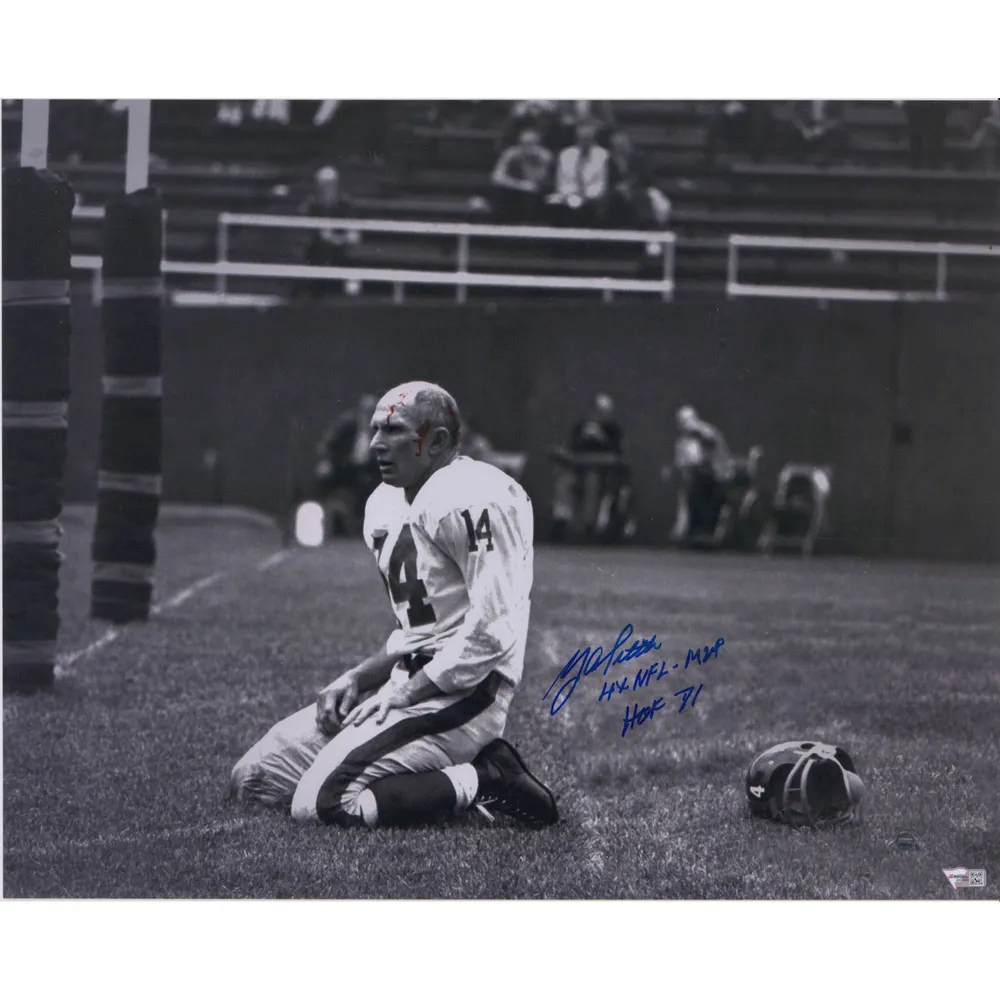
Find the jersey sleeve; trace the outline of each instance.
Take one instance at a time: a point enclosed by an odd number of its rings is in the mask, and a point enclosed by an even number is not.
[[[530,542],[515,505],[491,502],[461,510],[452,510],[437,522],[432,537],[433,542],[460,567],[468,590],[470,607],[457,631],[446,639],[423,671],[444,692],[451,693],[475,687],[490,671],[493,663],[524,638],[528,619],[528,582],[526,558]]]

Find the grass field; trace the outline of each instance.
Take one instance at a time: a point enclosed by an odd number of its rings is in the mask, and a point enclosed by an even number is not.
[[[294,827],[286,817],[224,800],[232,763],[274,722],[311,700],[313,692],[384,639],[390,615],[370,557],[359,541],[280,555],[277,531],[258,520],[166,510],[161,521],[157,599],[163,604],[153,622],[107,636],[107,626],[87,621],[89,514],[74,510],[66,518],[61,679],[56,694],[4,699],[4,892],[8,897],[849,898],[997,899],[1000,861],[1000,577],[984,567],[671,553],[636,549],[539,549],[528,658],[506,733],[560,798],[561,825],[538,833],[470,817],[431,829],[374,832]],[[867,787],[864,824],[831,832],[794,831],[748,817],[741,780],[751,757],[774,742],[810,738],[842,743],[853,753]],[[631,704],[663,695],[667,707],[623,739],[620,731],[627,694],[599,704],[600,673],[583,680],[563,710],[551,718],[542,696],[577,647],[611,644],[625,623],[660,640],[663,649],[627,666],[685,659],[686,650],[726,639],[717,659],[658,681]],[[953,891],[941,871],[953,865],[987,869],[986,889]],[[697,702],[679,714],[675,690],[702,683]],[[902,852],[893,842],[901,830],[914,834],[918,849]]]

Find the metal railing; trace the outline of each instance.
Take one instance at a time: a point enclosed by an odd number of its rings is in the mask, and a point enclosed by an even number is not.
[[[835,299],[865,301],[947,301],[947,260],[948,256],[969,256],[1000,257],[1000,247],[982,245],[889,241],[742,235],[734,234],[729,236],[726,290],[728,297],[749,296],[831,300]],[[740,247],[763,249],[781,249],[836,252],[868,252],[933,256],[937,259],[934,291],[906,291],[890,289],[867,289],[742,283],[738,278]]]
[[[218,217],[216,238],[217,262],[211,263],[163,261],[163,273],[214,276],[216,299],[229,298],[228,278],[236,277],[280,278],[298,280],[321,279],[392,284],[394,301],[402,302],[407,285],[454,285],[457,302],[465,302],[470,287],[492,287],[592,291],[600,292],[604,301],[612,301],[615,292],[657,293],[665,300],[673,299],[676,237],[673,232],[657,231],[571,229],[525,226],[498,226],[469,223],[439,223],[246,214],[223,212]],[[232,226],[313,230],[334,230],[359,233],[381,233],[456,237],[455,270],[315,266],[273,263],[237,262],[229,260],[230,230]],[[545,240],[656,245],[662,257],[662,277],[658,279],[638,279],[604,276],[538,275],[470,271],[470,241],[475,238]],[[74,268],[100,271],[100,257],[80,256],[74,258]],[[73,213],[79,217],[95,219],[103,216],[103,208],[79,207]],[[95,276],[95,297],[99,295],[99,278]],[[259,297],[271,301],[274,297]]]
[[[606,301],[610,301],[615,291],[656,292],[665,300],[671,299],[674,291],[675,235],[671,232],[623,230],[566,229],[529,226],[500,226],[472,223],[463,223],[338,219],[250,214],[224,212],[219,215],[217,233],[217,258],[220,263],[228,261],[230,241],[229,232],[231,226],[316,230],[336,230],[354,233],[374,233],[456,237],[455,271],[398,270],[374,268],[332,269],[349,271],[348,280],[392,282],[396,299],[402,299],[402,287],[409,283],[455,284],[457,301],[465,302],[469,287],[494,287],[599,290]],[[590,242],[654,244],[661,248],[663,266],[660,280],[470,272],[470,241],[474,238],[488,238]],[[216,291],[225,295],[229,273],[223,270],[218,273]],[[315,273],[316,277],[334,276]]]
[[[493,287],[600,292],[605,302],[613,300],[615,292],[657,293],[665,300],[672,300],[675,288],[676,238],[673,232],[655,231],[569,229],[522,226],[498,226],[470,223],[442,223],[257,215],[223,212],[218,217],[216,240],[217,262],[209,263],[163,260],[163,273],[214,277],[214,292],[176,292],[175,298],[193,304],[271,305],[281,301],[281,296],[234,294],[228,291],[229,277],[386,283],[393,286],[393,300],[402,303],[407,285],[454,285],[457,302],[465,302],[469,287]],[[832,300],[881,301],[947,301],[947,257],[952,256],[1000,257],[1000,247],[984,245],[772,236],[733,234],[728,239],[726,294],[730,297],[748,296]],[[272,263],[240,262],[228,260],[232,226],[424,235],[456,237],[455,270],[318,266]],[[920,291],[746,283],[739,280],[739,250],[743,248],[923,255],[937,258],[934,290]],[[475,238],[578,241],[656,245],[662,254],[662,277],[654,280],[600,276],[536,275],[469,271],[471,240]],[[93,271],[94,301],[101,300],[100,256],[73,257],[73,268]],[[79,206],[73,215],[91,220],[103,217],[103,207]]]

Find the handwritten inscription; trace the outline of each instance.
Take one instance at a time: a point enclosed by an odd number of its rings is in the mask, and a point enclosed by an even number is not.
[[[592,673],[602,670],[602,686],[596,702],[610,702],[624,694],[643,691],[658,682],[694,665],[703,665],[718,657],[726,639],[719,637],[714,644],[687,650],[684,662],[659,661],[639,667],[634,675],[629,674],[616,678],[607,678],[610,668],[636,659],[662,647],[655,634],[648,638],[633,639],[634,627],[630,624],[622,628],[613,646],[606,652],[602,646],[581,648],[575,651],[544,694],[543,701],[556,689],[550,707],[550,715],[555,716],[566,704],[583,678]],[[660,695],[644,705],[634,700],[625,707],[621,734],[622,738],[651,720],[667,708],[667,695]],[[694,706],[703,688],[703,684],[689,686],[672,693],[674,699],[681,699],[677,713]]]
[[[604,683],[596,701],[611,701],[616,694],[639,690],[670,675],[674,671],[688,668],[693,664],[702,665],[717,657],[721,648],[725,643],[725,639],[720,637],[713,646],[707,646],[694,650],[688,650],[683,666],[678,662],[671,665],[669,661],[657,662],[640,669],[631,680],[628,676]]]
[[[653,650],[661,648],[655,634],[649,638],[636,639],[626,647],[634,632],[633,624],[627,624],[621,630],[614,644],[605,654],[603,646],[580,648],[573,654],[549,687],[542,699],[547,699],[555,686],[563,681],[553,697],[549,714],[554,717],[565,705],[573,694],[581,678],[602,668],[605,676],[613,665],[618,665],[640,657]]]
[[[656,698],[652,704],[640,708],[638,702],[631,706],[626,706],[621,735],[623,739],[634,727],[642,726],[646,722],[652,719],[656,712],[663,710],[666,706],[665,698],[661,696]],[[693,706],[704,685],[699,684],[697,688],[690,686],[674,693],[675,698],[682,697],[683,699],[678,710],[679,714],[689,705]]]

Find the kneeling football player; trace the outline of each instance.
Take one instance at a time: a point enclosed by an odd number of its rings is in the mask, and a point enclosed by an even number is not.
[[[406,825],[485,804],[529,823],[548,824],[558,821],[555,797],[528,770],[514,748],[501,739],[510,702],[523,670],[533,572],[533,514],[530,500],[519,484],[495,467],[460,455],[460,416],[454,399],[437,385],[413,381],[385,394],[372,417],[372,447],[382,479],[365,506],[364,537],[382,573],[398,625],[383,647],[323,690],[316,702],[275,726],[234,768],[231,785],[237,797],[289,808],[296,821],[332,824]]]

